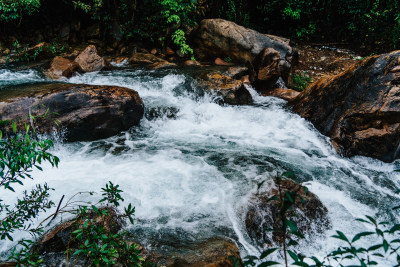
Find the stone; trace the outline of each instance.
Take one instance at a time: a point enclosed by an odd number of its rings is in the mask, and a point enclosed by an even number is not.
[[[251,104],[252,100],[251,94],[240,80],[236,80],[217,72],[212,72],[199,75],[198,80],[198,85],[203,88],[210,93],[215,93],[219,97],[220,97],[223,103],[234,105],[242,105]]]
[[[400,50],[386,54],[370,57],[354,65],[338,75],[322,78],[311,85],[292,101],[293,110],[313,123],[316,128],[323,134],[329,137],[337,151],[345,156],[360,155],[379,159],[386,162],[390,162],[400,157],[399,149],[400,131],[400,73],[395,71],[400,65]]]
[[[52,133],[51,132],[65,129],[64,138],[68,141],[90,141],[109,137],[117,134],[139,124],[144,112],[144,108],[143,103],[137,92],[131,89],[113,86],[103,86],[53,83],[54,84],[39,84],[19,86],[17,90],[2,91],[0,98],[0,120],[9,120],[16,121],[19,130],[23,131],[25,123],[30,124],[28,115],[39,116],[45,114],[48,109],[49,113],[49,119],[40,119],[38,116],[34,126],[38,128],[38,132]],[[60,127],[56,129],[54,120],[59,121]],[[5,133],[11,129],[3,129]]]
[[[274,89],[275,84],[281,76],[280,63],[280,53],[272,48],[264,48],[260,53],[255,59],[252,64],[249,64],[250,80],[255,89],[263,93],[269,90]]]
[[[245,226],[250,237],[261,246],[267,247],[275,242],[282,243],[283,237],[279,230],[282,226],[282,222],[280,214],[280,203],[275,200],[270,201],[269,199],[274,196],[279,197],[278,184],[277,180],[264,183],[257,193],[251,197],[245,219]],[[299,231],[305,236],[316,233],[322,233],[331,226],[327,212],[329,212],[316,195],[311,192],[307,193],[300,185],[288,179],[282,179],[280,183],[281,192],[297,190],[297,194],[303,198],[303,201],[300,201],[299,197],[296,198],[293,210],[287,213],[287,218],[296,224]],[[274,229],[274,231],[266,231],[266,229]]]
[[[239,264],[235,266],[243,266],[242,263],[239,250],[235,242],[229,239],[218,237],[212,238],[200,241],[196,241],[189,245],[179,244],[170,251],[161,253],[159,254],[150,252],[147,260],[156,266],[177,267],[232,267],[236,265],[229,258],[236,258]]]
[[[275,88],[277,89],[270,90],[262,94],[262,96],[271,96],[280,98],[290,102],[291,101],[292,101],[301,93],[299,92],[291,89]]]
[[[200,62],[192,60],[187,60],[184,62],[184,66],[201,66]]]
[[[168,56],[172,56],[176,54],[175,53],[170,47],[167,47],[165,50],[165,54]]]
[[[247,67],[243,66],[231,66],[233,67],[229,67],[224,73],[224,75],[226,75],[234,79],[240,79],[244,76],[248,74],[249,70]]]
[[[217,58],[214,60],[214,64],[218,66],[232,66],[233,64],[234,63],[230,63],[225,61],[218,57],[219,58]]]
[[[135,53],[128,60],[131,65],[140,66],[138,65],[143,65],[149,68],[155,70],[153,69],[166,68],[178,66],[174,63],[171,63],[167,61],[152,54],[142,53]]]
[[[75,62],[71,60],[61,57],[55,57],[51,62],[49,70],[48,69],[47,74],[50,78],[55,79],[61,79],[59,78],[64,77],[68,78],[71,77],[74,73],[80,70],[79,65]]]
[[[278,37],[271,38],[271,37],[258,32],[238,25],[232,22],[221,19],[204,19],[199,24],[196,29],[194,29],[190,37],[194,44],[196,55],[199,59],[209,59],[230,57],[233,62],[243,63],[252,62],[261,51],[265,48],[272,48],[279,52],[282,60],[287,61],[290,66],[295,50],[289,44],[288,42]]]
[[[99,71],[105,67],[106,67],[106,63],[103,57],[101,57],[98,55],[96,47],[93,45],[89,45],[86,49],[79,54],[74,61],[78,64],[82,71],[87,72]]]

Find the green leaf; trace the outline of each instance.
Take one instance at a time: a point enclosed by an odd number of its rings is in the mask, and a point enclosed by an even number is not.
[[[267,262],[262,262],[262,263],[257,266],[259,267],[264,267],[276,265],[279,265],[280,263],[273,261],[265,261]]]
[[[376,233],[373,232],[363,232],[356,234],[353,238],[351,242],[354,242],[358,240],[362,237],[372,235]]]
[[[344,233],[340,231],[336,231],[337,233],[338,234],[331,237],[333,237],[344,241],[349,242],[348,238],[344,235]]]
[[[260,258],[260,259],[264,259],[265,258],[269,255],[276,251],[278,249],[276,248],[272,248],[270,249],[264,250],[261,255]]]

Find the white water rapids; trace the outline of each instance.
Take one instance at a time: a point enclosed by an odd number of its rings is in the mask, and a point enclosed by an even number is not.
[[[52,152],[61,159],[58,169],[44,164],[44,172],[34,171],[34,180],[25,180],[25,186],[29,188],[38,183],[47,183],[56,190],[51,193],[55,203],[64,195],[68,197],[79,191],[99,191],[109,180],[120,185],[126,203],[132,203],[136,208],[136,221],[132,231],[144,239],[197,239],[216,236],[227,236],[236,240],[243,256],[259,253],[260,249],[248,237],[244,223],[246,204],[260,182],[286,170],[291,170],[318,196],[328,209],[332,225],[332,229],[301,244],[300,251],[307,255],[323,256],[340,243],[330,237],[338,229],[351,236],[365,227],[353,220],[367,214],[391,221],[398,221],[399,214],[391,210],[400,200],[394,192],[400,187],[400,174],[394,171],[400,168],[400,161],[389,164],[365,157],[344,158],[338,155],[331,146],[329,140],[318,132],[312,125],[286,108],[284,101],[271,97],[260,97],[252,90],[254,104],[247,106],[222,106],[214,103],[212,97],[198,92],[189,76],[178,70],[149,71],[121,69],[110,72],[91,73],[70,78],[67,82],[100,85],[115,85],[135,89],[143,99],[147,115],[152,110],[161,110],[162,115],[143,118],[140,126],[107,139],[93,142],[64,143],[58,142]],[[35,70],[18,71],[0,70],[0,88],[25,83],[41,82],[46,80]],[[12,242],[0,241],[0,253],[4,253],[12,247]],[[14,199],[15,194],[7,192],[0,198],[7,201]],[[389,259],[378,266],[393,266]],[[171,112],[176,114],[172,116],[166,116]],[[39,219],[46,217],[43,213]]]

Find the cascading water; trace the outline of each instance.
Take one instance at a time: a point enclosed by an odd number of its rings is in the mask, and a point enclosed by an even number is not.
[[[342,158],[332,148],[328,139],[315,130],[311,124],[286,109],[284,101],[270,97],[261,97],[251,90],[255,104],[247,106],[222,106],[214,103],[211,95],[204,95],[196,88],[190,75],[180,70],[147,71],[143,70],[120,69],[109,72],[91,73],[70,78],[67,82],[101,85],[117,85],[137,90],[145,103],[146,117],[142,119],[140,127],[133,128],[116,136],[101,141],[68,143],[58,142],[52,152],[61,158],[59,168],[44,167],[44,172],[33,172],[34,180],[25,180],[25,186],[29,188],[35,184],[46,182],[56,190],[51,194],[55,202],[63,195],[70,196],[79,191],[97,191],[109,180],[120,185],[124,191],[123,198],[135,206],[137,222],[131,230],[148,246],[161,239],[192,240],[216,236],[227,236],[237,240],[243,255],[259,253],[260,249],[248,237],[244,224],[246,206],[251,195],[255,193],[260,182],[286,170],[292,170],[320,199],[328,208],[333,229],[312,238],[312,242],[302,244],[300,250],[307,255],[324,255],[339,243],[330,237],[336,229],[350,235],[364,229],[362,225],[354,223],[354,219],[367,214],[398,222],[398,214],[391,208],[400,202],[400,198],[394,193],[400,186],[399,174],[393,171],[400,168],[399,160],[390,164],[364,157]],[[0,90],[8,90],[17,84],[46,81],[34,70],[20,71],[0,70]],[[3,254],[12,246],[12,242],[4,242],[0,249]],[[13,199],[14,194],[7,192],[1,199]],[[393,265],[389,262],[383,262],[380,266]]]

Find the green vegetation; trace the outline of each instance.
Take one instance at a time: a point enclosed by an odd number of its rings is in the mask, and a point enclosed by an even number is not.
[[[0,198],[0,240],[14,240],[13,236],[20,231],[28,232],[33,238],[32,240],[26,239],[19,240],[11,252],[9,260],[16,262],[18,266],[41,266],[45,261],[33,249],[35,242],[44,232],[44,222],[60,213],[71,213],[75,215],[70,243],[79,244],[77,249],[67,248],[66,254],[67,260],[73,255],[85,258],[94,266],[113,266],[117,263],[123,266],[141,266],[143,259],[140,255],[141,251],[136,243],[128,244],[125,239],[129,232],[110,229],[116,221],[121,227],[127,218],[132,224],[135,209],[130,203],[121,215],[117,210],[123,200],[119,186],[109,182],[102,190],[102,199],[94,205],[89,202],[76,204],[73,197],[60,209],[61,200],[55,215],[50,216],[36,227],[32,226],[40,213],[48,210],[54,206],[54,202],[50,198],[51,189],[47,184],[37,185],[30,191],[24,191],[21,198],[16,199],[13,204],[7,204]],[[16,124],[4,121],[0,124],[11,127],[12,131],[4,139],[0,130],[0,192],[2,196],[6,190],[15,192],[15,185],[23,185],[23,179],[33,179],[31,173],[34,168],[42,171],[41,163],[48,162],[54,167],[58,167],[59,159],[47,151],[54,146],[50,140],[40,140],[27,125],[23,134],[18,134]]]
[[[202,18],[224,18],[265,33],[269,33],[305,41],[340,44],[350,46],[358,51],[363,51],[367,54],[374,52],[381,52],[400,48],[400,2],[396,0],[383,1],[379,0],[362,1],[358,0],[318,1],[294,0],[274,1],[254,0],[140,0],[96,0],[60,1],[56,4],[43,0],[0,0],[0,23],[15,27],[25,22],[33,26],[41,19],[51,16],[51,8],[75,10],[70,16],[85,20],[99,21],[102,26],[103,42],[119,31],[123,39],[135,38],[161,46],[175,45],[183,54],[192,55],[192,49],[187,45],[186,35]]]
[[[379,266],[380,260],[390,257],[395,258],[398,263],[394,266],[399,266],[400,262],[400,224],[395,224],[388,222],[380,222],[368,215],[364,218],[357,219],[357,222],[366,224],[371,231],[362,232],[355,234],[352,238],[348,237],[341,231],[337,231],[333,238],[343,241],[343,244],[330,252],[322,259],[312,256],[309,257],[297,252],[295,247],[299,245],[298,241],[305,237],[298,229],[296,223],[290,220],[288,215],[296,213],[296,202],[300,201],[302,203],[304,201],[299,193],[302,188],[307,194],[308,190],[305,186],[297,187],[290,190],[283,190],[281,186],[282,179],[291,179],[296,182],[296,178],[292,172],[287,172],[280,176],[276,177],[275,181],[278,187],[278,196],[272,196],[268,201],[277,202],[280,208],[279,213],[280,219],[282,223],[280,229],[272,229],[273,232],[279,234],[282,239],[278,247],[272,247],[263,251],[259,257],[250,256],[245,258],[244,263],[245,266],[256,266],[261,267],[279,265],[280,263],[270,260],[271,254],[281,251],[283,255],[285,266],[320,267],[328,267],[337,266],[350,267],[357,266],[361,267],[374,266]],[[370,246],[364,248],[360,243],[366,239],[369,241]],[[398,209],[398,206],[393,209]]]
[[[301,74],[294,74],[293,77],[293,89],[300,92],[307,88],[310,83],[311,83],[311,79],[309,75],[307,73],[303,73]]]

